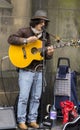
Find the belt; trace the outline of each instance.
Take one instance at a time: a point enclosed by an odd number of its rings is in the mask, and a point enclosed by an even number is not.
[[[37,72],[35,71],[40,72],[42,71],[42,64],[40,64],[38,65],[34,68],[30,68],[26,67],[27,68],[23,68],[20,70],[26,71]]]

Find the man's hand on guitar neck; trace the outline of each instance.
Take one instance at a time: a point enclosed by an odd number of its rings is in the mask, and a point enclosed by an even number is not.
[[[53,55],[54,51],[54,49],[52,45],[50,46],[48,46],[47,49],[47,53],[49,56]]]

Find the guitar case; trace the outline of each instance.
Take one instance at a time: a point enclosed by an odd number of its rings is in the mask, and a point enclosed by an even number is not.
[[[62,129],[63,130],[80,130],[80,116],[78,116],[78,117],[73,120],[73,121],[65,123]]]

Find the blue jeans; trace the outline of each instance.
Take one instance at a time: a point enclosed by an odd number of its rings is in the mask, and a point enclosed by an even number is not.
[[[35,122],[37,119],[38,114],[38,110],[40,102],[40,100],[42,89],[42,72],[36,72],[28,71],[20,70],[19,73],[19,92],[20,90],[19,95],[18,106],[17,115],[17,119],[19,123],[21,122],[25,123],[26,121],[26,115],[28,119],[28,122]],[[27,116],[27,112],[28,98],[30,103],[29,108],[29,112]],[[31,97],[30,94],[30,90],[31,92]],[[30,95],[30,100],[29,98]]]

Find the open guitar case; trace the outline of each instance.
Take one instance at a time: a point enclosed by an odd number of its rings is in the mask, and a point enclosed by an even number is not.
[[[65,123],[63,126],[62,130],[80,130],[80,116],[78,116],[78,117],[73,120],[73,121]]]

